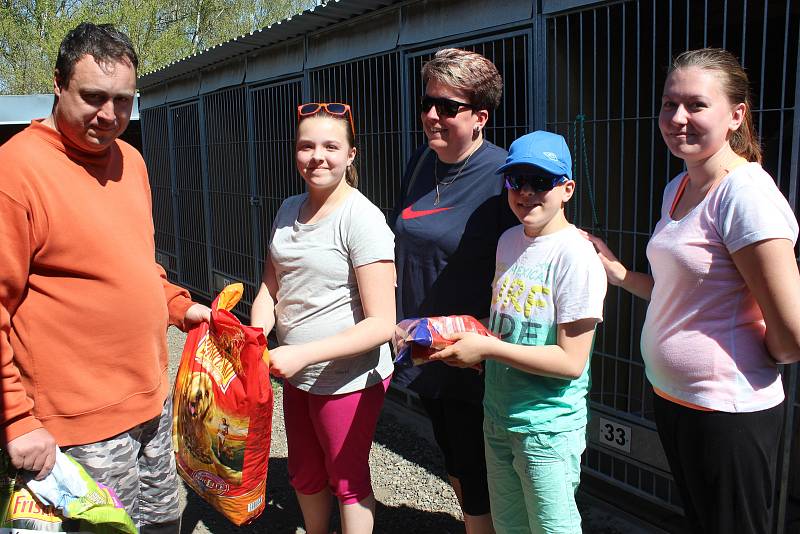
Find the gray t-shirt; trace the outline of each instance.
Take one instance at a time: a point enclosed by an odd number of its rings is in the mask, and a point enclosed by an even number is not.
[[[283,202],[275,218],[269,252],[277,279],[276,332],[280,345],[295,345],[314,341],[334,335],[360,322],[364,315],[354,268],[381,260],[394,260],[394,238],[381,211],[357,190],[353,190],[332,213],[314,224],[301,224],[296,220],[307,193],[291,197]],[[354,357],[310,365],[289,380],[292,385],[310,393],[326,395],[357,391],[380,382],[391,374],[393,368],[388,343],[368,352]]]

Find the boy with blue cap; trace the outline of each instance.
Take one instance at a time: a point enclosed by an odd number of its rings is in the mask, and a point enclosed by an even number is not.
[[[504,175],[510,207],[522,224],[506,231],[498,242],[489,327],[498,337],[490,338],[468,333],[451,336],[458,341],[432,357],[463,368],[485,360],[484,426],[491,511],[497,533],[540,532],[581,533],[580,518],[574,498],[580,479],[580,457],[584,449],[587,414],[586,396],[589,388],[589,362],[596,324],[601,321],[606,287],[606,274],[592,246],[565,217],[564,206],[574,194],[570,153],[563,136],[538,130],[512,142],[506,162],[496,171]]]

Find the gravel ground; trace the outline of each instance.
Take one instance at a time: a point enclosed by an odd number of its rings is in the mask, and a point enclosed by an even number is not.
[[[387,403],[379,420],[370,460],[374,492],[377,502],[375,532],[382,534],[414,534],[419,533],[464,534],[460,511],[455,495],[448,483],[426,419],[392,403]],[[184,507],[182,534],[237,533],[303,534],[301,515],[293,491],[287,481],[287,453],[283,422],[281,385],[273,380],[275,401],[267,491],[267,505],[265,511],[253,524],[243,527],[233,525],[184,485],[181,489],[181,500]],[[579,496],[579,504],[584,521],[584,532],[603,534],[626,534],[657,532],[655,528],[642,526],[619,512],[584,496]],[[170,371],[173,381],[186,335],[173,327],[169,329]],[[338,527],[338,518],[334,518],[333,528]]]

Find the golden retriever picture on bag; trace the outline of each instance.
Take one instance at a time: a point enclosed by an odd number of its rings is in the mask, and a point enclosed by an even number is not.
[[[235,376],[234,365],[226,359],[227,355],[216,350],[216,346],[209,337],[198,350],[196,361],[200,366],[200,370],[193,370],[181,377],[179,394],[175,401],[175,412],[178,460],[183,462],[189,469],[215,475],[228,484],[241,484],[244,457],[244,451],[248,430],[248,418],[237,416],[227,404],[225,396],[216,394],[214,390],[226,390]],[[211,487],[219,486],[211,476],[202,480]]]
[[[189,379],[186,383],[182,394],[183,406],[179,414],[179,431],[183,437],[185,447],[195,458],[210,465],[213,461],[211,454],[212,450],[208,424],[213,415],[213,383],[206,373],[194,372],[189,375]]]

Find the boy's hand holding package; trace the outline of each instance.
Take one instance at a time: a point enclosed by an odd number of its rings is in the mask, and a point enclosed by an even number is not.
[[[478,366],[492,351],[492,346],[499,341],[494,337],[489,337],[473,332],[457,332],[449,334],[445,337],[454,343],[437,352],[430,355],[429,360],[440,360],[448,365],[456,367],[465,368]]]
[[[437,359],[444,359],[441,354],[445,348],[449,347],[462,338],[454,336],[462,334],[470,334],[487,339],[494,338],[494,334],[490,331],[479,321],[472,316],[462,315],[443,316],[406,319],[397,324],[393,340],[396,355],[394,363],[401,367],[424,364],[432,359],[432,355],[437,354],[441,355]],[[476,359],[472,354],[473,363],[466,364],[453,361],[448,363],[462,367],[472,367],[479,371],[483,371],[480,363],[482,359]]]

